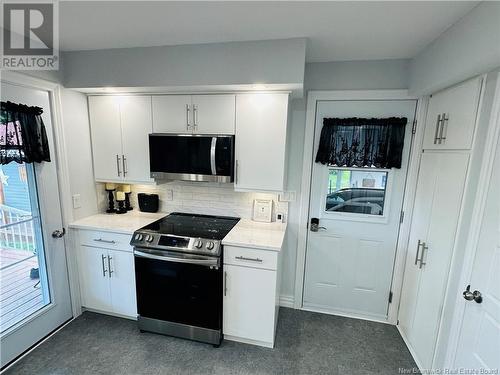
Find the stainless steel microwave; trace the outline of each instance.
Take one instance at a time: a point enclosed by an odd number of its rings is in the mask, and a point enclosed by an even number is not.
[[[209,135],[187,134],[174,134],[154,133],[149,135],[149,148],[151,177],[157,180],[177,180],[223,182],[233,182],[234,178],[234,135]]]

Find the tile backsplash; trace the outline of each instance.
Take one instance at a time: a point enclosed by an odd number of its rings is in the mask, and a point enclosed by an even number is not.
[[[234,216],[251,219],[253,210],[253,203],[254,199],[268,199],[273,200],[273,213],[272,217],[274,222],[276,212],[284,213],[285,221],[288,215],[288,202],[279,202],[277,193],[257,193],[235,192],[233,184],[202,182],[173,181],[157,185],[131,185],[132,193],[130,197],[132,206],[138,211],[137,192],[154,193],[159,195],[160,203],[160,211],[167,212],[171,212],[175,211],[202,214]],[[99,212],[104,212],[107,208],[108,201],[106,192],[102,183],[97,183]]]

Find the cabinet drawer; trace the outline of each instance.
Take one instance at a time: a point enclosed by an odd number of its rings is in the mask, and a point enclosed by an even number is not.
[[[130,245],[131,235],[127,234],[121,234],[109,232],[98,231],[84,230],[79,230],[79,236],[80,244],[85,245],[103,248],[114,249],[132,252],[134,250]]]
[[[273,270],[277,270],[278,256],[277,252],[249,248],[228,246],[224,246],[224,264],[252,267]]]

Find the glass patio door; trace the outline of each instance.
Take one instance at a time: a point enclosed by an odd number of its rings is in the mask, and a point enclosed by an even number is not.
[[[54,146],[51,110],[49,92],[8,83],[2,81],[0,95],[2,101],[9,101],[43,108],[42,116],[46,129],[52,161],[32,164],[11,162],[0,167],[0,361],[2,368],[72,317],[72,313],[64,241],[63,237],[53,236],[53,232],[63,228],[56,165],[56,151]]]

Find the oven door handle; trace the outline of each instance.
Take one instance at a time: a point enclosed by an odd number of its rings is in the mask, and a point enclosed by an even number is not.
[[[200,265],[207,266],[218,266],[218,259],[197,259],[181,257],[157,255],[137,250],[134,250],[134,256],[150,259],[165,261],[170,262],[183,263]]]

